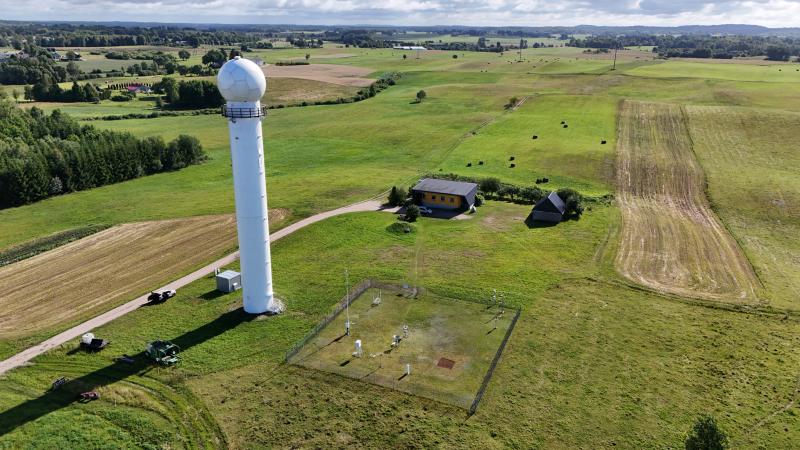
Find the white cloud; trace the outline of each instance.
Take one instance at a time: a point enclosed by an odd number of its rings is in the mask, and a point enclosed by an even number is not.
[[[800,0],[534,0],[235,0],[52,0],[45,2],[0,0],[0,10],[6,20],[61,20],[252,23],[345,24],[442,25],[514,25],[533,26],[590,24],[599,25],[654,25],[663,26],[695,24],[745,23],[777,27],[797,26],[796,17],[800,17]]]

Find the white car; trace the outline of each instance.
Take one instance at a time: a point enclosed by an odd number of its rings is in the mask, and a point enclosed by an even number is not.
[[[433,212],[431,208],[424,206],[419,206],[419,210],[421,214],[432,214]]]

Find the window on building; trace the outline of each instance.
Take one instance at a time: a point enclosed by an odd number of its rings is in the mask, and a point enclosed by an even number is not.
[[[450,197],[449,199],[450,203],[454,203],[454,198]]]
[[[445,200],[445,196],[440,196],[440,200],[443,201]]]

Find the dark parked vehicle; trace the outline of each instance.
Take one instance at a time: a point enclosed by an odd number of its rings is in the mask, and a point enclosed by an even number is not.
[[[153,291],[148,297],[148,303],[159,303],[163,302],[176,295],[176,290],[165,290],[163,291]]]
[[[94,400],[98,400],[100,397],[99,393],[95,391],[88,391],[79,394],[79,399],[83,402],[88,402]]]

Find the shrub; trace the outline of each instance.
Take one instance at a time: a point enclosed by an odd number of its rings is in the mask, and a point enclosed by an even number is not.
[[[728,439],[726,435],[718,426],[714,418],[708,415],[703,415],[697,419],[692,429],[687,436],[685,443],[685,450],[725,450],[728,446]]]
[[[571,188],[562,188],[557,191],[557,195],[565,202],[565,218],[578,218],[581,216],[584,209],[582,204],[583,198],[577,191]]]
[[[387,231],[394,234],[408,234],[412,233],[416,231],[414,225],[409,223],[401,222],[396,222],[386,227]]]
[[[406,209],[404,220],[408,222],[414,222],[418,219],[420,215],[420,211],[417,205],[411,204]]]
[[[422,102],[427,96],[426,92],[423,90],[421,90],[417,92],[416,97],[417,102]]]
[[[402,205],[405,200],[407,196],[407,193],[405,189],[401,187],[393,186],[388,196],[388,204],[391,206],[398,206]]]
[[[476,195],[475,200],[474,206],[479,207],[483,205],[484,201],[484,200],[483,196],[479,195]]]
[[[479,185],[479,189],[483,192],[491,194],[498,192],[501,186],[501,182],[498,178],[491,177],[485,178],[480,180]]]

